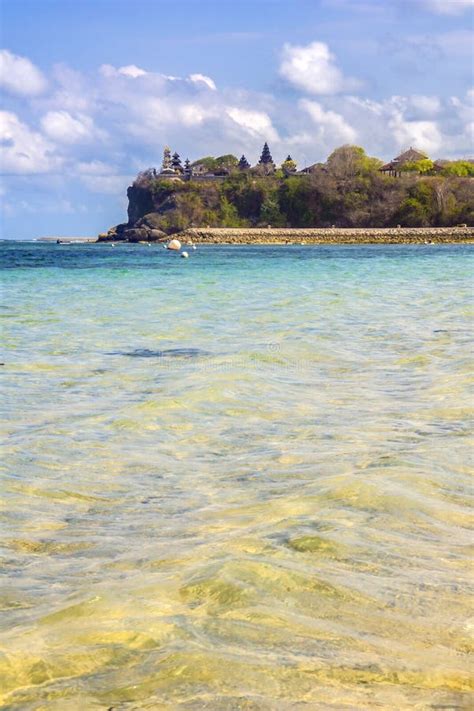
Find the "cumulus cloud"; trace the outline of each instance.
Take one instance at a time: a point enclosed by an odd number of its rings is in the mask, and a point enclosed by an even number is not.
[[[442,137],[440,129],[435,121],[408,121],[404,119],[403,115],[399,113],[395,113],[388,126],[389,130],[393,132],[394,137],[399,146],[403,147],[408,146],[412,146],[424,150],[430,154],[437,153],[442,145]]]
[[[131,183],[134,176],[129,174],[127,175],[111,175],[107,174],[101,175],[100,174],[88,175],[84,174],[79,177],[83,185],[91,192],[112,195],[120,195],[123,191],[125,186]]]
[[[118,73],[127,76],[134,78],[141,76],[146,75],[146,71],[140,68],[135,65],[128,65],[118,69]]]
[[[357,133],[355,129],[344,120],[343,116],[331,110],[325,110],[320,103],[312,100],[302,99],[299,103],[300,108],[307,112],[311,118],[315,126],[318,133],[318,140],[325,141],[331,145],[339,143],[354,143],[357,139]]]
[[[103,176],[113,174],[115,171],[113,167],[106,163],[102,161],[96,160],[88,162],[79,161],[76,166],[76,171],[80,174],[84,175],[97,176]]]
[[[414,97],[393,96],[380,102],[351,96],[346,99],[342,108],[342,112],[351,125],[359,127],[360,143],[377,155],[389,157],[411,146],[425,151],[435,158],[440,157],[447,158],[462,155],[468,151],[469,143],[466,139],[466,128],[469,118],[465,108],[465,103],[459,100],[433,102],[420,100],[420,96]]]
[[[148,73],[143,69],[133,64],[117,68],[112,65],[108,64],[102,64],[99,70],[101,74],[105,77],[114,77],[122,75],[127,77],[134,78],[144,76]]]
[[[198,73],[189,75],[189,80],[193,82],[198,84],[200,83],[206,85],[210,90],[216,91],[217,89],[215,82],[209,77],[205,75]]]
[[[310,93],[320,95],[327,95],[356,90],[361,83],[354,79],[345,77],[335,62],[335,57],[330,51],[327,45],[322,42],[316,41],[304,46],[300,46],[288,44],[284,44],[280,69],[280,74],[283,78],[296,87]]]
[[[350,94],[334,94],[349,85],[325,44],[312,43],[309,62],[305,47],[286,47],[287,72],[299,68],[298,81],[293,73],[294,85],[304,90],[296,102],[262,93],[216,87],[211,77],[196,72],[181,78],[144,70],[133,64],[117,68],[107,64],[88,76],[63,65],[55,66],[46,92],[24,98],[16,112],[3,114],[3,167],[8,172],[31,173],[55,172],[59,167],[93,192],[123,192],[124,178],[148,166],[160,164],[163,145],[169,144],[185,158],[197,159],[200,154],[245,153],[251,162],[256,162],[264,141],[268,141],[276,161],[281,161],[290,150],[296,159],[324,160],[333,149],[344,143],[359,143],[374,155],[389,158],[411,144],[437,157],[451,157],[472,152],[472,94],[445,100],[433,95],[415,94],[376,100]],[[323,81],[325,93],[311,99],[306,92],[320,92]],[[329,73],[315,83],[324,65]],[[33,129],[32,117],[40,115],[39,125]],[[316,75],[304,71],[316,65]],[[303,63],[292,61],[299,56]]]
[[[439,97],[434,96],[418,95],[414,95],[408,98],[410,105],[414,110],[426,115],[435,115],[440,112],[441,106],[441,102]]]
[[[71,144],[92,139],[95,133],[94,121],[88,116],[83,114],[79,114],[74,117],[67,111],[63,110],[61,111],[50,111],[41,119],[41,123],[43,130],[50,138],[62,143]]]
[[[54,151],[54,146],[39,133],[32,130],[12,112],[1,111],[0,116],[0,162],[4,173],[24,174],[45,173],[58,169],[61,165],[61,161]]]
[[[14,54],[5,49],[0,51],[0,86],[10,93],[22,96],[34,96],[42,93],[47,88],[47,81],[39,69],[28,59]]]
[[[474,9],[474,0],[422,0],[426,8],[438,14],[451,15],[459,15],[469,9]]]
[[[278,134],[274,127],[268,114],[264,112],[251,110],[235,107],[231,107],[226,110],[227,115],[240,127],[244,129],[249,135],[261,137],[266,140],[278,140]]]

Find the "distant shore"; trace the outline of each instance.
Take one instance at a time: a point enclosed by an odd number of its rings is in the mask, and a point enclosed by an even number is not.
[[[97,241],[97,239],[92,237],[83,237],[77,236],[63,237],[40,237],[35,240],[41,242],[52,242],[64,244],[73,243],[93,243]]]
[[[418,243],[464,243],[474,242],[474,227],[437,227],[415,228],[406,227],[394,228],[237,228],[190,228],[174,236],[184,242],[223,244],[354,244],[364,243],[368,244],[389,243],[399,244]]]

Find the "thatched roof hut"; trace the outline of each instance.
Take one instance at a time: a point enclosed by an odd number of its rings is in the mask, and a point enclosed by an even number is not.
[[[400,175],[404,165],[408,163],[412,163],[427,159],[429,155],[419,150],[412,147],[402,153],[391,161],[380,168],[380,172],[394,176]]]

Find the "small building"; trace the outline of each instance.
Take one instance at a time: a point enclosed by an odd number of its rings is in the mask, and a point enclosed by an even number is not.
[[[201,163],[191,164],[191,173],[193,177],[196,176],[205,175],[210,173],[209,169],[203,164]]]
[[[313,174],[317,172],[328,172],[326,164],[320,162],[316,162],[316,163],[306,166],[299,170],[293,173],[293,175],[300,176],[309,175]]]
[[[399,177],[403,171],[403,167],[407,164],[429,159],[427,154],[412,147],[409,148],[391,161],[380,168],[379,171],[394,177]]]

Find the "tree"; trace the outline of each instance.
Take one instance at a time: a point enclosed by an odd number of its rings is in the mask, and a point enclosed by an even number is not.
[[[217,168],[225,168],[229,170],[237,167],[239,162],[236,156],[232,154],[226,154],[221,156],[220,156],[215,159],[215,164]]]
[[[239,214],[237,209],[235,205],[233,204],[225,197],[221,197],[220,204],[220,212],[219,216],[220,224],[224,227],[236,227],[240,226],[241,222],[239,218]]]
[[[199,159],[190,164],[194,167],[200,165],[204,166],[209,172],[213,172],[216,167],[216,158],[212,156],[206,156]]]
[[[345,145],[335,150],[328,158],[326,164],[327,168],[332,175],[339,179],[347,179],[362,175],[366,175],[375,172],[381,167],[382,163],[379,159],[368,157],[362,147],[349,145]]]
[[[434,163],[430,158],[425,158],[417,161],[410,162],[404,163],[400,168],[401,171],[406,172],[415,172],[420,174],[420,175],[432,173],[434,169]]]
[[[448,161],[444,163],[441,170],[441,174],[444,176],[452,176],[463,177],[474,176],[474,163],[470,161],[466,160],[460,160],[456,161]]]
[[[281,226],[285,224],[284,216],[281,213],[277,193],[270,193],[265,198],[261,206],[260,215],[260,222],[266,225]]]
[[[297,166],[296,162],[292,159],[291,155],[288,155],[284,162],[281,165],[281,170],[282,168],[284,174],[290,174],[296,172]]]

